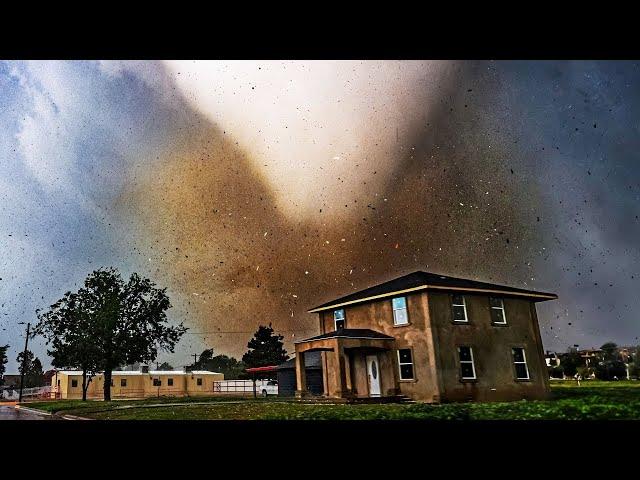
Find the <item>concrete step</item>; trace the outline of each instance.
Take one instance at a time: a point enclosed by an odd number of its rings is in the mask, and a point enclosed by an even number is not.
[[[397,403],[406,404],[413,404],[418,403],[410,397],[409,397],[405,395],[399,395],[395,398],[397,398]]]

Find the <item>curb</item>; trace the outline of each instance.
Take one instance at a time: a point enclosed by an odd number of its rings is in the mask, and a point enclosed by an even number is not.
[[[73,415],[67,414],[63,415],[60,415],[61,418],[65,420],[93,420],[88,418]]]
[[[17,404],[13,407],[17,410],[22,410],[28,413],[30,413],[42,416],[52,416],[52,414],[48,412],[31,408],[22,406],[18,404]]]
[[[68,414],[62,414],[52,413],[32,408],[28,407],[21,406],[17,404],[13,407],[18,410],[22,410],[26,412],[42,416],[58,418],[65,420],[92,420],[87,418]]]

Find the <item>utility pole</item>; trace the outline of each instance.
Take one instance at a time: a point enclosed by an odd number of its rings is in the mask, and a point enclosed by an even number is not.
[[[28,321],[27,326],[25,342],[25,345],[22,362],[21,375],[19,395],[19,404],[22,400],[23,388],[25,371],[26,363],[27,352],[28,342],[30,328],[30,324]]]

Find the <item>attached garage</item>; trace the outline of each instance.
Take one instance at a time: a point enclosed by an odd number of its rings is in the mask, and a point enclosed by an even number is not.
[[[306,382],[307,388],[312,395],[323,395],[324,391],[323,384],[323,378],[321,356],[321,352],[304,352]],[[295,396],[296,384],[295,357],[279,365],[277,370],[278,380],[278,396],[291,397]]]

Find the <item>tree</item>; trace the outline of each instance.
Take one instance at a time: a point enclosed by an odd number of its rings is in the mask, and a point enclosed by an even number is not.
[[[96,371],[102,371],[104,375],[104,401],[110,401],[112,371],[120,365],[141,362],[153,362],[157,357],[159,349],[173,353],[175,345],[187,329],[181,323],[176,326],[167,325],[166,311],[172,306],[165,289],[157,288],[153,282],[134,273],[125,283],[116,268],[107,268],[94,271],[85,279],[84,286],[76,293],[76,302],[70,312],[76,314],[76,320],[84,323],[83,331],[89,334],[93,347],[89,349],[87,355]],[[60,344],[66,347],[74,344],[62,341],[68,336],[75,340],[67,327],[61,331]],[[69,355],[67,361],[74,360],[75,353],[63,350],[62,355]],[[47,317],[43,316],[46,325]]]
[[[274,331],[270,323],[268,327],[261,325],[247,345],[249,349],[243,356],[242,360],[246,366],[250,368],[263,366],[278,365],[289,359],[282,340],[285,338],[281,335],[274,335]]]
[[[188,367],[194,370],[205,370],[212,371],[224,374],[225,379],[240,379],[247,376],[245,370],[246,367],[244,363],[226,355],[213,356],[214,350],[212,349],[206,349],[200,355],[198,361]]]
[[[32,336],[42,335],[46,340],[46,344],[52,346],[46,352],[52,359],[52,366],[59,368],[74,368],[82,370],[82,400],[86,401],[88,387],[99,367],[101,359],[101,352],[98,344],[95,340],[95,319],[84,290],[75,293],[67,292],[64,296],[50,307],[49,311],[42,313],[38,310],[36,312],[39,320],[33,330]]]
[[[174,368],[168,362],[164,362],[158,366],[158,370],[165,371],[172,371]]]
[[[24,375],[24,387],[28,388],[42,386],[44,373],[40,360],[30,351],[26,349],[26,356],[24,352],[20,352],[15,360],[18,364],[18,370],[21,375]]]
[[[5,370],[5,366],[8,361],[7,355],[7,351],[9,347],[9,345],[4,345],[6,346],[0,346],[0,386],[4,384],[4,378],[3,378]]]
[[[572,377],[576,374],[578,367],[582,367],[584,363],[582,358],[578,352],[574,349],[570,349],[567,353],[560,355],[561,364],[565,376]]]
[[[547,367],[549,376],[552,378],[557,378],[562,379],[564,375],[564,371],[562,366],[556,365],[551,366]]]
[[[612,342],[608,342],[604,344],[600,347],[603,352],[604,361],[613,361],[618,360],[618,347],[616,343]]]
[[[31,369],[27,376],[28,380],[26,384],[27,388],[28,387],[44,386],[44,372],[42,364],[39,358],[36,357],[33,361],[31,365]]]
[[[625,379],[627,371],[626,366],[622,361],[618,360],[606,360],[598,363],[595,367],[595,374],[598,379],[603,380],[613,380],[615,376],[618,379]]]

